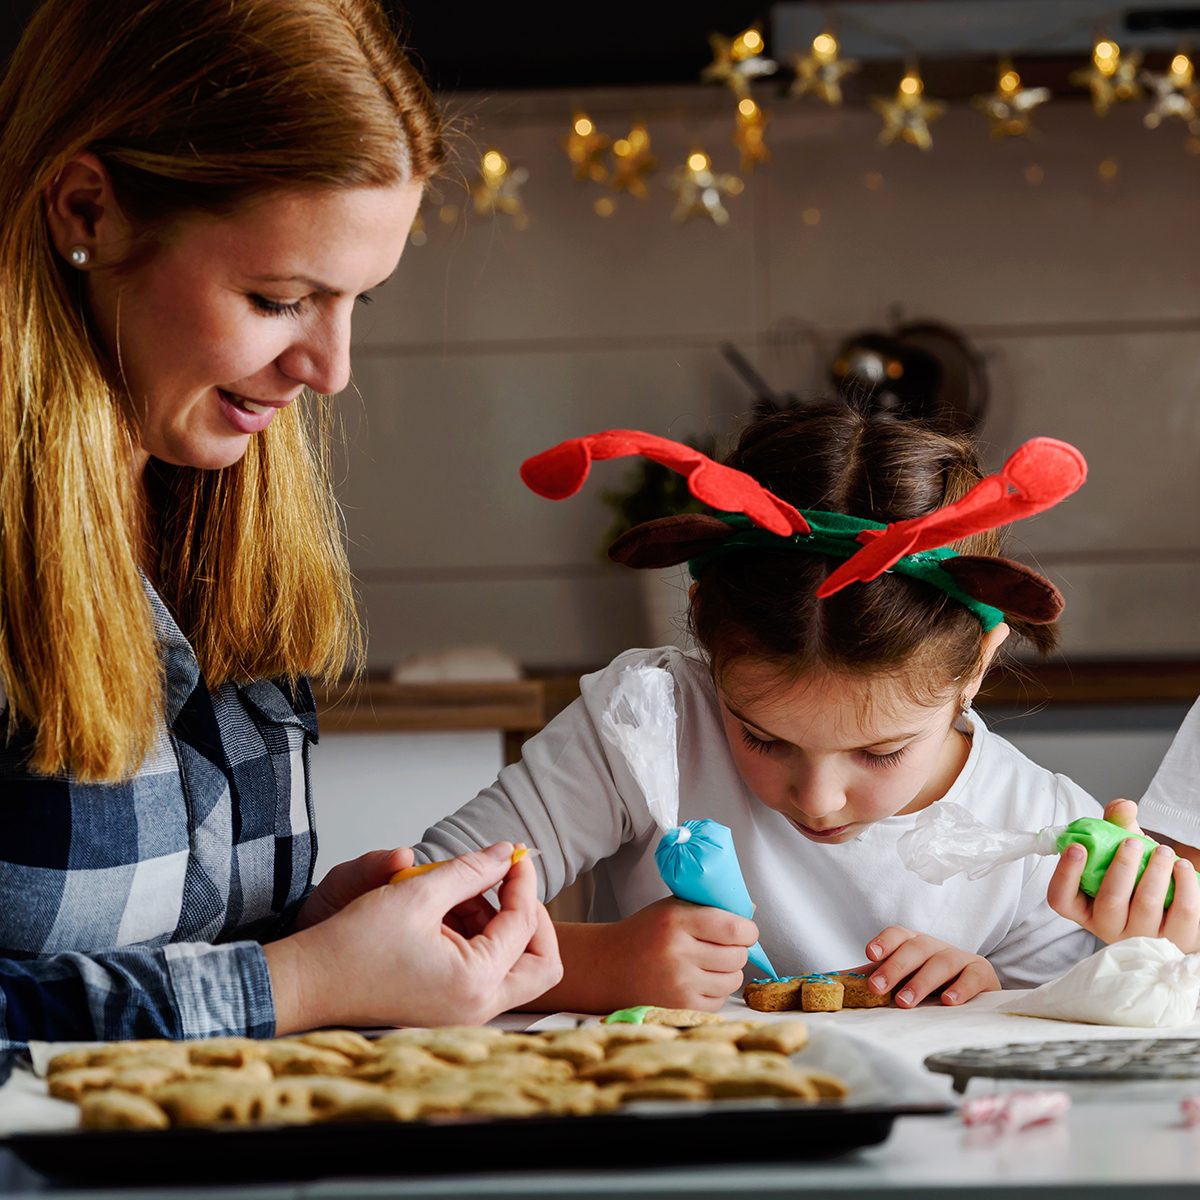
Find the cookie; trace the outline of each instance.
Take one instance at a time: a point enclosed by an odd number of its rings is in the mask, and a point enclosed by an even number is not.
[[[223,1037],[202,1040],[186,1044],[189,1062],[197,1066],[218,1067],[240,1067],[249,1062],[262,1060],[266,1055],[267,1042],[243,1037]]]
[[[83,1096],[80,1105],[80,1120],[82,1128],[104,1130],[122,1129],[147,1130],[169,1128],[170,1117],[158,1104],[144,1096],[122,1091],[93,1092]]]
[[[758,1022],[737,1038],[736,1044],[740,1051],[771,1051],[784,1055],[796,1053],[807,1045],[809,1038],[808,1024],[798,1019],[786,1019],[772,1022]]]
[[[831,1012],[846,1008],[871,1008],[891,1004],[892,992],[879,993],[870,988],[867,975],[861,972],[836,971],[770,980],[757,980],[746,984],[743,995],[747,1006],[758,1011],[776,1011],[799,1010],[807,1012]]]
[[[747,983],[744,988],[743,997],[747,1006],[754,1010],[764,1012],[792,1011],[800,1008],[803,979],[798,977],[773,980],[758,980]]]
[[[807,1012],[831,1012],[841,1010],[844,1005],[845,986],[837,980],[830,978],[803,981],[801,988],[801,1010]]]
[[[890,1005],[892,1001],[892,994],[891,990],[881,993],[874,991],[869,985],[868,975],[859,972],[844,971],[836,973],[835,977],[844,986],[844,996],[843,1005],[847,1008],[871,1008]]]
[[[275,1076],[296,1075],[313,1075],[336,1076],[346,1075],[355,1065],[349,1057],[337,1051],[288,1039],[282,1039],[265,1044],[265,1062]]]
[[[380,1057],[380,1047],[374,1042],[355,1031],[342,1029],[326,1029],[300,1035],[292,1040],[303,1044],[333,1051],[343,1055],[357,1066]]]

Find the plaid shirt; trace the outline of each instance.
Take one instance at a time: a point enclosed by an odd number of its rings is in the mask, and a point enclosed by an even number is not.
[[[286,932],[310,886],[316,850],[309,790],[308,752],[318,733],[313,696],[305,681],[293,696],[287,685],[264,680],[208,689],[193,651],[159,597],[148,588],[165,669],[165,719],[153,749],[134,779],[106,786],[32,774],[25,766],[33,738],[26,728],[0,747],[0,1049],[40,1040],[113,1040],[140,1037],[195,1038],[228,1034],[273,1035],[275,1007],[261,942]]]

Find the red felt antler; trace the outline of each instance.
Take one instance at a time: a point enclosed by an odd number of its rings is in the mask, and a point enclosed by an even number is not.
[[[549,499],[564,499],[577,492],[587,478],[592,461],[640,454],[685,476],[692,495],[715,509],[745,514],[759,526],[781,536],[809,533],[809,525],[794,507],[768,491],[748,474],[718,463],[692,447],[658,436],[635,430],[611,430],[565,441],[524,461],[519,472],[529,489]]]
[[[905,555],[950,544],[960,539],[1041,512],[1077,490],[1085,480],[1087,468],[1082,453],[1068,443],[1045,437],[1028,440],[1011,455],[1000,472],[982,480],[958,501],[924,517],[898,522],[882,530],[865,530],[857,538],[865,547],[833,572],[818,589],[817,596],[827,598],[854,581],[868,582],[878,577]]]

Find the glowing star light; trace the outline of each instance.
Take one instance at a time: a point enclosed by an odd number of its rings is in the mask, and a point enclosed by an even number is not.
[[[635,123],[624,138],[618,138],[612,143],[613,164],[610,185],[614,192],[626,191],[637,199],[645,199],[648,194],[646,179],[658,167],[657,159],[651,152],[651,138],[644,124]]]
[[[603,182],[609,174],[602,158],[610,144],[610,139],[597,130],[592,120],[584,112],[577,112],[573,115],[571,132],[562,139],[562,144],[572,164],[573,180],[580,182],[592,181]]]
[[[511,168],[507,159],[498,149],[490,148],[481,157],[479,178],[470,187],[476,213],[491,214],[500,212],[511,215],[515,229],[524,229],[528,224],[528,217],[518,190],[528,179],[528,172],[524,167]]]
[[[675,221],[683,221],[694,216],[706,216],[719,226],[727,224],[730,218],[722,203],[722,195],[739,195],[744,187],[742,180],[734,175],[713,172],[710,156],[697,149],[688,155],[685,165],[674,172],[670,186],[677,194],[678,200],[672,216]]]
[[[749,95],[749,84],[752,79],[772,75],[778,70],[776,62],[763,57],[765,42],[757,26],[752,26],[731,39],[712,33],[709,40],[715,60],[701,71],[701,81],[727,84],[740,98]]]
[[[736,125],[733,142],[741,154],[741,171],[746,172],[751,171],[759,163],[768,162],[771,153],[765,143],[765,127],[768,117],[757,103],[751,97],[744,97],[738,102],[736,116]]]
[[[870,103],[883,118],[884,126],[879,135],[879,142],[889,144],[899,139],[927,151],[933,146],[928,123],[940,117],[945,111],[945,105],[938,102],[926,101],[923,96],[924,85],[918,70],[914,67],[908,70],[899,84],[894,98],[872,97]]]
[[[1191,127],[1193,132],[1200,132],[1197,122],[1200,111],[1200,90],[1194,82],[1194,66],[1187,52],[1180,51],[1173,57],[1168,72],[1158,73],[1143,71],[1139,78],[1153,92],[1152,109],[1143,118],[1146,128],[1156,128],[1166,119],[1177,116]]]
[[[1009,59],[1001,61],[995,92],[973,97],[972,103],[988,118],[992,139],[1027,135],[1029,131],[1033,109],[1050,98],[1050,90],[1044,87],[1022,88],[1020,77]]]
[[[1141,52],[1134,52],[1122,59],[1119,46],[1108,38],[1097,41],[1094,45],[1091,64],[1086,68],[1073,71],[1069,77],[1071,82],[1090,88],[1094,112],[1103,117],[1115,103],[1141,98],[1143,90],[1138,80],[1139,69],[1142,58]]]
[[[855,59],[839,59],[839,45],[834,35],[827,31],[814,37],[809,55],[793,54],[792,59],[795,76],[788,93],[795,98],[811,94],[828,105],[836,106],[842,103],[841,80],[859,69],[859,62]]]

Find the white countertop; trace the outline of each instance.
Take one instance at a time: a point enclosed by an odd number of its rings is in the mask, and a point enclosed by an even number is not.
[[[376,1200],[403,1196],[405,1200],[580,1197],[701,1197],[816,1195],[824,1193],[895,1200],[956,1196],[970,1189],[972,1200],[1058,1198],[1165,1200],[1200,1195],[1200,1129],[1183,1125],[1178,1102],[1185,1095],[1200,1095],[1200,1079],[1192,1083],[1096,1083],[1067,1085],[1074,1104],[1065,1120],[1000,1136],[988,1127],[965,1128],[957,1114],[899,1118],[887,1142],[830,1162],[762,1165],[744,1163],[698,1168],[454,1175],[428,1178],[339,1179],[264,1187],[208,1187],[153,1191],[155,1196],[328,1200],[335,1196]],[[1012,995],[992,993],[957,1009],[928,1004],[915,1010],[881,1009],[809,1015],[815,1028],[834,1027],[916,1063],[932,1052],[965,1047],[1054,1040],[1200,1037],[1200,1023],[1171,1030],[1132,1030],[1008,1016],[993,1010]],[[0,1150],[0,1195],[31,1196],[55,1189]],[[31,1097],[38,1086],[26,1073],[0,1089],[0,1128],[21,1115],[32,1118]],[[967,1094],[1060,1085],[973,1081]],[[150,1192],[128,1189],[91,1192],[73,1189],[72,1196],[146,1196]],[[569,1014],[537,1020],[537,1026],[572,1023]],[[947,1098],[953,1098],[948,1077],[936,1077]],[[727,1005],[728,1015],[745,1015],[738,1000]],[[504,1024],[528,1024],[511,1017]]]

